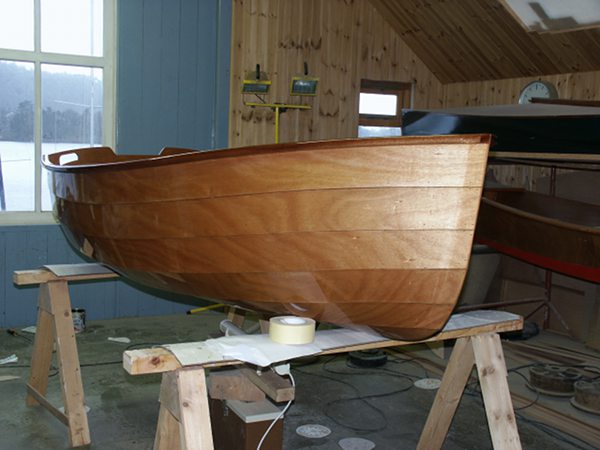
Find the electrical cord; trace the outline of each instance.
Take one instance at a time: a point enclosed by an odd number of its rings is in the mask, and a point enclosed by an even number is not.
[[[369,402],[368,399],[380,398],[389,396],[408,391],[413,388],[413,383],[410,376],[389,370],[385,371],[380,368],[366,371],[364,369],[359,372],[352,373],[332,370],[325,366],[329,364],[339,356],[337,354],[328,360],[322,363],[323,371],[331,373],[333,375],[370,375],[374,374],[391,376],[404,378],[410,381],[410,385],[396,390],[379,394],[365,395],[360,395],[359,389],[351,383],[332,376],[308,372],[297,368],[295,370],[307,375],[327,379],[342,384],[351,388],[356,395],[353,397],[340,398],[329,402],[324,405],[324,412],[325,416],[338,425],[355,432],[360,433],[378,432],[387,428],[388,423],[386,418],[384,412]],[[383,424],[377,427],[355,427],[347,424],[335,417],[331,410],[335,405],[353,401],[359,401],[377,415],[379,420]]]
[[[290,399],[286,405],[275,419],[271,423],[264,433],[262,437],[257,446],[256,450],[260,450],[263,443],[271,430],[275,425],[280,418],[284,415],[291,405],[294,399]],[[292,387],[296,386],[294,378],[291,373],[288,373],[291,383]]]

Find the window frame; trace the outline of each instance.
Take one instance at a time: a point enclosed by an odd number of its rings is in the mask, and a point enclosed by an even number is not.
[[[366,114],[359,114],[359,126],[382,127],[402,127],[402,108],[406,106],[403,101],[407,95],[409,99],[409,107],[412,107],[414,92],[414,83],[410,82],[384,81],[380,80],[362,79],[360,87],[360,94],[365,93],[388,95],[394,95],[397,97],[396,106],[396,113],[394,116],[388,115]]]
[[[0,211],[0,225],[52,224],[56,223],[53,212],[41,210],[41,187],[42,169],[41,165],[42,145],[42,94],[41,89],[42,81],[41,64],[56,64],[85,67],[103,68],[103,134],[102,139],[103,145],[113,147],[116,139],[116,66],[117,24],[116,0],[103,0],[103,56],[86,56],[46,52],[41,52],[41,0],[34,0],[34,51],[0,48],[0,60],[34,63],[34,159],[35,181],[34,192],[35,198],[34,211]]]

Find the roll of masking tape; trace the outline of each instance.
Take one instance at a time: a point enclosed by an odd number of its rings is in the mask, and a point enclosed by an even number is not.
[[[304,318],[293,316],[278,316],[270,319],[269,335],[272,340],[277,343],[294,345],[307,344],[313,342],[315,334],[315,320],[308,318]]]

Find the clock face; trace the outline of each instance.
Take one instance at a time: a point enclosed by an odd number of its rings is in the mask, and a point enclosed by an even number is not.
[[[518,102],[520,104],[524,104],[531,103],[531,98],[538,98],[553,99],[558,98],[558,93],[556,89],[553,84],[545,81],[533,81],[524,87],[521,92]]]

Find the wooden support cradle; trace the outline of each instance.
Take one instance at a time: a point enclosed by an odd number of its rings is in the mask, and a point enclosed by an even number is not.
[[[443,331],[431,338],[420,342],[436,342],[452,339],[457,340],[418,444],[417,449],[422,450],[440,449],[442,446],[474,365],[477,369],[493,446],[498,450],[521,450],[521,446],[507,380],[507,370],[498,333],[519,330],[523,324],[522,318],[509,313],[496,312],[501,318],[491,323],[476,323],[459,328],[451,329],[447,326]],[[172,353],[163,348],[128,350],[124,354],[124,367],[129,374],[136,375],[155,373],[163,373],[160,397],[161,405],[154,449],[213,450],[213,444],[204,369],[208,367],[243,364],[239,361],[217,361],[200,365],[183,367]],[[320,354],[329,354],[368,349],[416,344],[411,341],[387,340],[344,347],[326,349]]]
[[[37,325],[31,360],[31,369],[29,381],[27,385],[27,405],[41,405],[68,427],[69,443],[72,448],[90,444],[91,440],[84,400],[84,395],[71,309],[68,282],[73,281],[93,280],[119,277],[115,273],[97,264],[79,264],[73,265],[49,266],[45,269],[14,271],[13,282],[17,285],[39,284]],[[45,396],[48,384],[54,344],[56,344],[57,361],[64,408],[64,413],[49,402]]]

